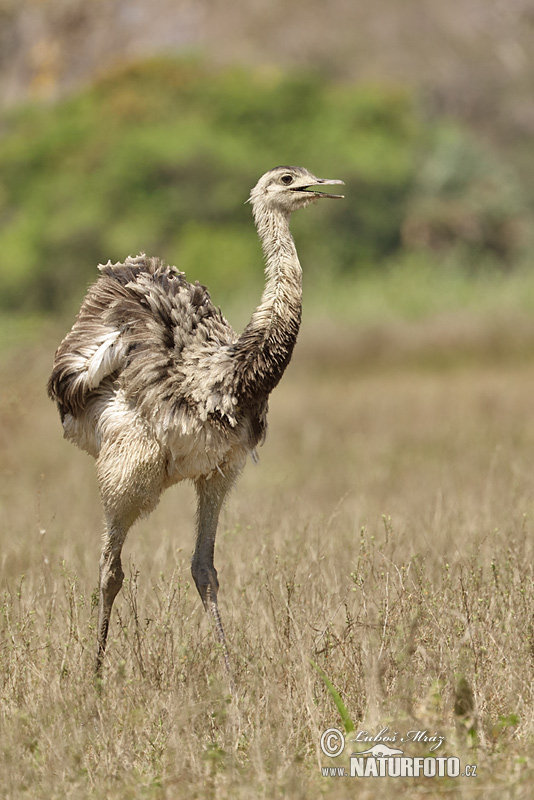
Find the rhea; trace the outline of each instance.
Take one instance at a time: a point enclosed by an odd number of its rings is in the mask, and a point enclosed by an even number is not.
[[[205,608],[211,613],[229,676],[229,655],[217,603],[219,583],[214,565],[214,548],[219,515],[226,496],[248,459],[265,438],[268,397],[282,377],[292,355],[301,320],[302,272],[289,225],[291,213],[318,199],[343,197],[319,191],[320,186],[344,182],[317,178],[304,168],[284,166],[266,172],[251,191],[250,200],[257,230],[264,251],[266,281],[261,301],[241,335],[237,335],[213,303],[205,286],[188,283],[183,273],[143,254],[120,263],[98,266],[102,274],[88,291],[72,329],[57,349],[48,388],[49,396],[57,402],[65,437],[94,457],[105,520],[105,529],[100,562],[96,673],[101,674],[112,607],[124,579],[120,555],[128,530],[139,517],[152,512],[165,488],[189,478],[194,483],[197,497],[196,543],[190,570]]]

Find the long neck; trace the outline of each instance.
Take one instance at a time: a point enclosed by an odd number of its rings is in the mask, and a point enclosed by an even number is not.
[[[294,242],[289,229],[289,215],[283,212],[254,207],[254,215],[266,262],[266,282],[261,301],[235,346],[237,390],[239,395],[253,399],[265,398],[277,384],[290,360],[300,327],[302,292],[302,272]]]

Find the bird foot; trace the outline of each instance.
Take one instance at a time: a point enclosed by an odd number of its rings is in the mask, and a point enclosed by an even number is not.
[[[221,648],[224,661],[225,667],[229,682],[231,695],[235,695],[235,687],[228,648],[217,602],[216,595],[213,591],[211,586],[207,586],[201,594],[205,609],[209,612],[214,624],[217,641]]]

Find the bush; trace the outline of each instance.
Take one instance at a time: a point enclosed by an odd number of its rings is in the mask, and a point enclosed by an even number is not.
[[[408,205],[403,226],[403,241],[408,248],[429,249],[443,253],[456,249],[461,260],[475,262],[488,257],[508,267],[514,263],[527,241],[527,229],[524,198],[514,173],[472,139],[455,128],[443,124],[434,133],[431,149],[417,177],[412,198]]]
[[[441,136],[418,118],[411,95],[397,88],[381,86],[357,87],[332,85],[316,74],[253,74],[240,70],[213,71],[193,60],[152,60],[111,71],[89,89],[53,107],[28,107],[5,119],[0,151],[0,303],[3,308],[50,311],[73,305],[96,275],[97,262],[115,261],[140,251],[159,255],[209,286],[217,303],[261,283],[260,257],[248,207],[243,205],[249,189],[264,171],[280,163],[302,164],[321,176],[345,179],[347,200],[344,204],[323,204],[319,211],[296,216],[292,226],[306,271],[329,270],[332,275],[385,264],[404,247],[435,247],[470,236],[470,227],[462,224],[467,204],[477,199],[485,183],[456,167],[463,181],[457,191],[431,182],[433,163],[443,163]],[[480,248],[496,248],[507,257],[514,250],[522,204],[509,205],[496,180],[490,200],[481,199],[485,233],[476,240]]]

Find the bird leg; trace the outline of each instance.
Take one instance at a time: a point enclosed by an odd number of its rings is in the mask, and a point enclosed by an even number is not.
[[[121,564],[121,552],[128,530],[141,514],[148,514],[157,503],[162,490],[162,477],[165,471],[165,463],[159,444],[151,438],[145,429],[132,427],[103,445],[98,456],[97,470],[100,492],[106,520],[106,529],[100,562],[99,601],[97,640],[97,651],[95,665],[96,675],[100,674],[106,646],[110,617],[114,601],[122,586],[124,575]]]
[[[217,602],[216,593],[213,593],[211,586],[206,587],[205,597],[201,594],[205,608],[210,614],[214,623],[217,640],[221,647],[227,674],[229,678],[232,694],[234,690],[233,678],[228,648]]]
[[[122,586],[124,575],[121,564],[121,552],[124,536],[114,537],[108,534],[102,553],[100,562],[98,620],[97,637],[97,650],[95,662],[95,672],[98,677],[101,673],[105,651],[111,612],[114,600]]]
[[[191,572],[206,611],[211,615],[214,624],[217,640],[222,650],[226,671],[228,675],[232,693],[234,688],[228,649],[217,602],[217,594],[219,586],[216,570],[213,563],[214,555],[215,540],[219,516],[225,497],[235,478],[234,474],[228,478],[228,470],[226,476],[221,472],[212,475],[208,478],[201,478],[196,483],[196,487],[198,499],[197,522],[197,534],[196,545],[192,561]]]

